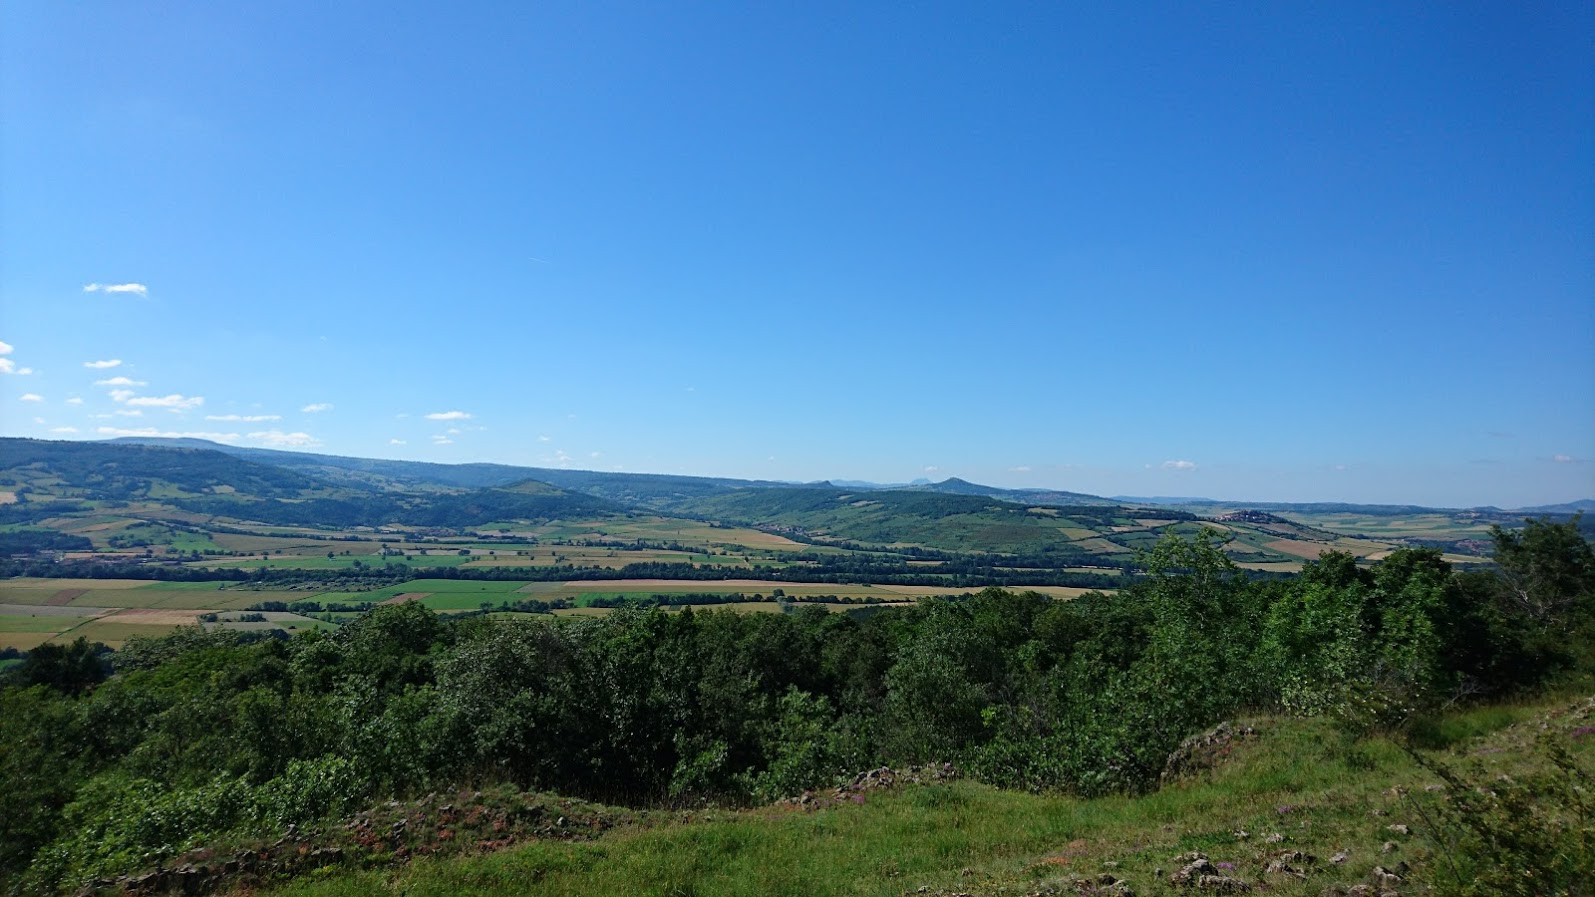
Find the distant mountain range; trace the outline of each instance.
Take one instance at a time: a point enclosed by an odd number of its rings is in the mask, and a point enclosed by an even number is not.
[[[0,438],[0,466],[10,466],[41,451],[66,457],[89,446],[146,446],[215,452],[265,467],[240,468],[251,477],[255,497],[278,497],[280,491],[306,488],[298,479],[289,488],[280,470],[312,478],[318,487],[339,492],[342,497],[398,491],[416,493],[500,489],[532,480],[572,495],[586,495],[619,506],[679,511],[703,500],[749,490],[858,490],[871,493],[916,492],[988,498],[1021,505],[1083,508],[1131,505],[1149,507],[1238,507],[1270,511],[1339,512],[1378,515],[1471,511],[1500,514],[1566,514],[1595,511],[1595,498],[1507,510],[1494,508],[1440,509],[1411,505],[1254,502],[1171,496],[1104,496],[1052,489],[1014,489],[983,485],[952,477],[936,483],[921,479],[905,484],[882,484],[853,480],[835,480],[803,484],[766,480],[578,470],[486,463],[457,464],[362,458],[236,446],[204,440],[128,437],[98,442],[69,442]]]

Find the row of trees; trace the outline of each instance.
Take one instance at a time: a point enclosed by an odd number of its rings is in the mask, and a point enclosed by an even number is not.
[[[1434,550],[1401,550],[1370,570],[1331,553],[1293,580],[1258,582],[1236,570],[1213,538],[1165,540],[1145,557],[1146,576],[1120,593],[1063,602],[994,588],[962,601],[935,600],[858,619],[813,608],[786,615],[622,609],[608,616],[549,623],[440,618],[417,603],[381,607],[337,631],[243,644],[234,634],[190,630],[162,640],[138,641],[112,655],[113,676],[91,645],[28,658],[0,694],[0,881],[40,893],[139,865],[230,832],[280,829],[391,796],[496,782],[634,804],[768,800],[878,765],[948,760],[997,785],[1096,793],[1150,789],[1181,739],[1245,707],[1337,716],[1356,727],[1387,725],[1463,695],[1534,688],[1553,676],[1587,674],[1595,657],[1595,556],[1573,526],[1536,522],[1520,533],[1497,533],[1499,571],[1455,574]]]

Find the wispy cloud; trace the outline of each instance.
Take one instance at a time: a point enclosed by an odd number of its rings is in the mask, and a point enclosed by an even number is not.
[[[1552,460],[1557,463],[1578,463],[1578,459],[1570,455],[1558,453],[1552,456]]]
[[[538,435],[538,441],[541,442],[546,443],[551,441],[551,437],[547,435]]]
[[[170,439],[183,438],[204,439],[219,442],[229,442],[238,441],[241,437],[236,433],[224,433],[200,431],[162,431],[152,427],[131,429],[102,426],[95,431],[100,435],[114,437],[169,438]]]
[[[334,406],[330,403],[312,403],[301,408],[301,412],[306,413],[319,413],[333,410]]]
[[[225,414],[227,415],[206,415],[204,420],[224,422],[269,422],[281,420],[281,416],[268,414],[256,415]]]
[[[111,284],[90,283],[84,286],[83,291],[87,293],[100,292],[110,294],[135,294],[141,297],[147,297],[148,287],[142,283],[131,283]]]
[[[1164,469],[1182,471],[1188,471],[1197,469],[1198,465],[1194,462],[1187,460],[1167,460],[1160,465]]]
[[[453,440],[443,435],[433,436],[432,440],[434,445],[448,445],[453,444]]]
[[[119,359],[108,359],[110,360],[87,361],[83,363],[83,367],[91,369],[106,369],[118,367],[124,363]]]
[[[143,411],[139,409],[118,409],[112,413],[117,416],[132,417],[143,417]]]
[[[80,397],[72,397],[65,400],[65,403],[71,405],[80,405],[84,403],[84,399]]]
[[[0,342],[0,355],[6,355],[14,352],[14,346],[1,340]]]
[[[146,381],[136,381],[124,376],[119,376],[107,379],[95,381],[93,385],[104,387],[119,387],[142,386],[148,385]]]
[[[1009,472],[1018,473],[1026,473],[1031,472],[1031,467],[1024,465],[1009,467]]]
[[[132,398],[135,394],[133,390],[129,389],[112,389],[109,394],[113,401],[120,403],[125,402]]]
[[[287,433],[274,429],[273,430],[249,433],[247,438],[275,447],[317,447],[322,444],[319,440],[305,432],[297,432]]]
[[[45,400],[41,395],[33,393],[26,393],[19,397],[21,401],[28,402],[42,402]]]
[[[923,467],[923,473],[932,473],[940,471],[940,467],[933,465]]]
[[[462,420],[471,419],[472,415],[466,412],[455,410],[425,414],[426,419],[439,421],[450,420]]]
[[[125,404],[135,407],[153,407],[168,408],[178,410],[186,410],[201,406],[204,402],[204,398],[199,396],[189,397],[178,394],[172,394],[162,397],[145,396],[128,398]]]
[[[69,434],[74,434],[78,432],[77,428],[70,426],[60,426],[58,427],[51,428],[50,432],[54,433]]]
[[[407,441],[402,439],[394,438],[390,438],[387,444],[394,445],[407,445]]]

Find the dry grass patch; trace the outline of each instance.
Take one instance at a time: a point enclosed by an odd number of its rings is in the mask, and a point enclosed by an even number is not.
[[[1331,544],[1288,539],[1281,539],[1265,543],[1263,547],[1269,550],[1310,560],[1317,560],[1321,554],[1327,551],[1336,550],[1338,546]]]
[[[148,626],[176,626],[195,625],[201,611],[151,608],[125,608],[102,619],[121,624]]]

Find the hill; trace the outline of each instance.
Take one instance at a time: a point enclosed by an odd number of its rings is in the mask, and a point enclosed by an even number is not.
[[[407,492],[392,484],[384,489],[369,481],[353,485],[313,475],[327,471],[322,465],[302,464],[299,470],[253,460],[287,453],[265,452],[248,456],[194,445],[192,440],[176,446],[118,442],[104,443],[0,439],[0,471],[24,505],[78,507],[72,502],[153,502],[205,517],[304,527],[370,527],[394,524],[424,527],[471,527],[498,521],[600,516],[621,509],[615,503],[524,477],[505,482],[505,488],[472,488],[445,490],[435,479],[429,487]],[[473,471],[457,475],[459,481],[473,480]]]
[[[1069,507],[1100,506],[1113,507],[1124,503],[1090,494],[1044,489],[1012,489],[988,486],[974,483],[958,478],[950,478],[937,483],[911,485],[902,488],[906,491],[919,491],[958,495],[983,496],[1021,504]]]
[[[332,484],[280,466],[254,462],[215,450],[210,444],[170,447],[106,443],[0,438],[0,467],[6,486],[15,487],[22,496],[38,493],[70,498],[127,500],[236,493],[262,498],[295,498],[328,492]]]
[[[472,489],[499,487],[529,479],[625,505],[667,510],[686,500],[742,489],[783,486],[788,484],[741,479],[575,470],[482,463],[446,464],[426,462],[357,458],[206,443],[207,448],[239,458],[300,472],[328,481],[369,489],[410,491],[439,488]],[[167,445],[179,442],[186,446],[203,441],[130,438],[112,441],[140,445]]]
[[[884,545],[918,545],[947,550],[1051,555],[1084,559],[1103,553],[1128,552],[1135,538],[1103,542],[1115,527],[1138,529],[1193,522],[1195,516],[1177,511],[1142,512],[1109,506],[1063,507],[1034,507],[983,494],[968,494],[982,488],[956,481],[951,491],[912,489],[859,492],[835,488],[776,488],[741,490],[681,504],[678,510],[707,518],[756,524],[805,538]],[[1150,524],[1137,524],[1137,515]]]

